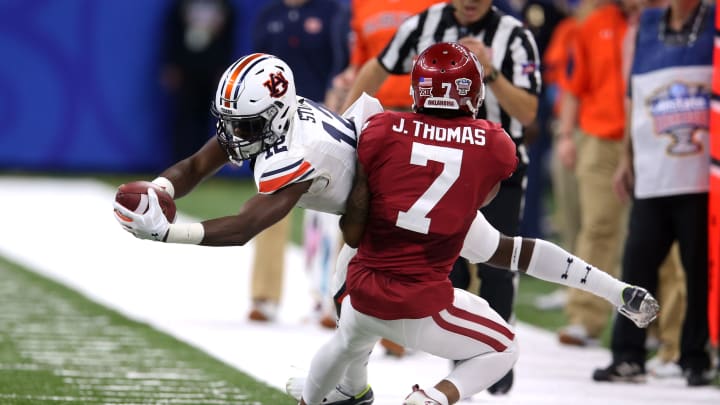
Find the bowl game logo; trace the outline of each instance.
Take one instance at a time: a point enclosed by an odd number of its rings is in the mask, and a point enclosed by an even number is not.
[[[467,95],[470,89],[473,81],[467,78],[459,78],[455,80],[455,82],[456,88],[459,95],[463,96]]]
[[[649,109],[656,134],[666,136],[671,140],[666,149],[668,154],[679,156],[699,153],[704,149],[700,136],[708,131],[709,121],[710,90],[700,84],[688,84],[680,82],[675,82],[662,88],[649,97],[646,102]]]

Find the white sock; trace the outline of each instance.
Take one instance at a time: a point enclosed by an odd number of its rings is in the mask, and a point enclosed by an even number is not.
[[[571,254],[554,244],[540,239],[536,239],[532,256],[528,267],[527,274],[540,279],[590,292],[604,298],[617,307],[623,305],[622,291],[629,285],[592,266],[580,258]]]
[[[423,389],[427,396],[443,405],[449,405],[448,399],[447,398],[445,394],[433,387],[427,389]]]

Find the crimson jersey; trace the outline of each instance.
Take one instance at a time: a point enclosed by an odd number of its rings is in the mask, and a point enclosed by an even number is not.
[[[461,250],[465,236],[480,207],[494,186],[511,175],[517,165],[515,144],[499,124],[468,117],[445,119],[414,113],[385,112],[371,117],[361,135],[358,147],[358,159],[367,174],[369,191],[371,196],[368,222],[356,255],[348,266],[347,287],[354,307],[363,313],[383,319],[420,318],[436,313],[453,303],[453,289],[448,275]]]

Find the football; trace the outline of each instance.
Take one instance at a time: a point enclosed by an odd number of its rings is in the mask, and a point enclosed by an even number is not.
[[[170,223],[174,223],[176,216],[176,206],[171,196],[161,187],[149,181],[133,181],[119,186],[115,196],[115,201],[127,208],[139,214],[147,212],[149,204],[149,198],[147,192],[149,188],[155,189],[163,213]]]

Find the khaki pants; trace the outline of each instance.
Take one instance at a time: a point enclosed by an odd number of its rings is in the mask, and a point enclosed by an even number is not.
[[[553,215],[553,223],[559,234],[560,238],[560,243],[563,248],[571,252],[575,251],[575,244],[580,226],[580,212],[577,179],[573,170],[565,168],[553,151],[553,158],[551,162],[552,189],[555,206],[555,211]],[[580,134],[574,138],[577,140]]]
[[[658,298],[661,308],[658,320],[650,325],[648,333],[656,336],[661,344],[656,355],[664,362],[677,361],[680,354],[680,340],[686,305],[686,290],[685,275],[680,261],[678,245],[676,241],[660,269],[658,284]]]
[[[253,263],[251,279],[251,298],[254,300],[264,300],[278,303],[281,299],[284,275],[284,269],[285,249],[288,242],[291,219],[292,214],[290,214],[277,223],[263,231],[254,238],[255,246],[255,255]]]
[[[612,180],[622,149],[622,142],[602,139],[583,133],[577,141],[577,164],[576,169],[581,223],[575,247],[575,254],[590,264],[614,276],[618,277],[621,248],[626,232],[625,226],[628,212],[627,206],[619,201],[612,188]],[[570,288],[566,310],[570,324],[583,325],[591,337],[598,337],[606,327],[612,307],[609,302],[590,293]]]

